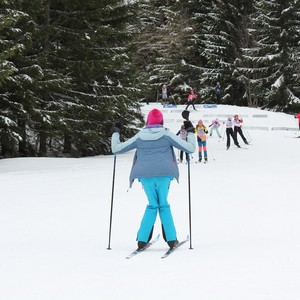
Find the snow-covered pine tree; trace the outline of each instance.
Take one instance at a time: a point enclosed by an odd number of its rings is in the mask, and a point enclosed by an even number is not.
[[[222,103],[241,104],[241,88],[239,83],[233,75],[234,69],[234,61],[239,55],[241,42],[239,29],[244,15],[248,13],[249,9],[252,5],[252,1],[239,1],[233,0],[227,1],[219,0],[213,1],[197,0],[187,2],[188,8],[195,24],[193,24],[195,32],[192,38],[197,48],[193,63],[196,74],[193,78],[197,80],[200,87],[202,97],[204,101],[215,99],[214,90],[217,82],[220,82],[223,89]]]
[[[186,43],[191,29],[188,22],[188,18],[181,6],[180,1],[171,1],[143,0],[139,2],[139,13],[138,17],[140,21],[139,26],[140,32],[134,41],[136,51],[135,56],[136,67],[139,72],[138,80],[141,84],[142,93],[141,98],[152,101],[160,100],[160,94],[163,84],[167,84],[169,90],[176,100],[178,91],[177,88],[181,83],[185,81],[185,70],[187,69],[184,62],[189,50]]]
[[[255,1],[255,12],[251,15],[253,27],[251,34],[254,39],[251,47],[243,49],[242,63],[240,71],[243,71],[243,78],[248,84],[246,90],[249,96],[257,102],[257,105],[279,110],[290,110],[293,105],[299,101],[299,88],[299,76],[297,75],[299,71],[299,43],[298,45],[300,31],[299,22],[299,1],[265,0]]]
[[[63,2],[56,0],[51,2],[51,25],[55,34],[53,41],[56,46],[56,67],[63,73],[71,77],[72,86],[64,91],[62,96],[64,103],[64,119],[65,125],[64,152],[74,155],[90,155],[110,152],[109,133],[113,119],[123,119],[125,124],[139,126],[138,121],[142,118],[139,109],[139,104],[135,96],[137,90],[132,85],[134,74],[131,63],[131,55],[128,46],[133,34],[130,27],[134,14],[135,4],[125,4],[122,0],[99,1],[89,0],[85,1],[73,0]],[[128,133],[125,128],[124,134]]]
[[[21,81],[14,76],[18,72],[18,68],[12,59],[25,47],[21,38],[22,32],[17,23],[24,17],[24,13],[22,11],[18,10],[8,1],[2,1],[0,11],[0,93],[0,157],[12,157],[17,155],[18,149],[18,144],[22,139],[19,134],[18,125],[18,115],[23,112],[23,106],[17,97],[14,97],[14,91],[9,88],[12,85],[20,85]]]
[[[13,27],[17,20],[17,18],[14,14],[14,11],[8,10],[1,6],[0,13],[0,42],[1,40],[0,47],[0,87],[6,78],[13,73],[15,69],[13,65],[9,60],[14,54],[15,52],[21,45],[14,41],[8,39],[7,32]]]
[[[260,106],[263,104],[265,92],[264,89],[264,85],[265,81],[264,74],[265,69],[263,63],[259,60],[260,54],[259,56],[260,49],[256,46],[257,38],[257,33],[255,29],[253,20],[255,19],[256,13],[253,5],[251,9],[248,14],[243,16],[242,22],[240,23],[239,32],[241,44],[241,49],[240,56],[236,58],[235,64],[236,68],[234,72],[234,75],[240,82],[243,87],[244,92],[242,97],[244,105],[247,105],[251,107],[255,107]],[[258,58],[257,60],[254,58]]]
[[[49,29],[49,25],[47,22],[47,1],[42,2],[37,0],[26,0],[22,1],[8,1],[4,7],[8,12],[14,11],[15,24],[6,31],[6,36],[13,41],[17,41],[20,45],[9,60],[14,66],[14,72],[7,77],[2,87],[5,92],[5,97],[7,101],[3,104],[8,112],[12,115],[18,136],[17,151],[16,155],[31,156],[38,155],[43,156],[47,155],[47,149],[58,123],[57,112],[61,110],[61,106],[57,101],[56,96],[61,90],[65,80],[52,68],[49,56],[49,47],[48,43]]]
[[[267,106],[272,109],[290,111],[291,107],[300,103],[299,78],[300,52],[299,39],[300,41],[300,2],[292,0],[287,1],[283,0],[277,0],[278,10],[277,15],[274,20],[273,18],[269,19],[271,28],[279,26],[279,35],[277,35],[277,30],[274,30],[275,35],[271,34],[271,38],[274,37],[273,41],[278,47],[279,52],[275,51],[275,56],[279,55],[279,59],[275,72],[277,75],[274,82],[271,83],[271,87],[266,94],[267,98]],[[278,21],[276,20],[278,16]]]
[[[220,71],[213,70],[207,66],[207,60],[202,54],[205,48],[204,33],[206,29],[206,24],[208,16],[211,11],[212,1],[206,0],[192,0],[190,1],[180,1],[182,8],[186,13],[188,17],[191,30],[186,43],[190,51],[190,55],[186,57],[184,63],[186,67],[187,73],[187,78],[185,79],[189,86],[196,88],[196,91],[200,92],[201,100],[209,99],[212,94],[213,86],[208,84],[208,81],[204,79],[207,73],[215,73]]]
[[[61,96],[71,80],[68,75],[61,72],[57,67],[55,58],[56,56],[55,46],[53,43],[53,37],[54,33],[51,24],[51,0],[40,1],[38,0],[26,0],[22,2],[23,4],[23,10],[32,18],[28,24],[34,24],[31,34],[31,38],[24,54],[24,62],[26,63],[29,75],[32,79],[32,88],[26,95],[32,105],[29,107],[30,111],[30,116],[27,120],[21,119],[19,124],[24,136],[29,129],[31,131],[30,135],[35,137],[37,148],[33,150],[40,156],[56,155],[60,155],[60,147],[57,147],[63,134],[63,127],[65,123],[62,118],[65,105]],[[30,148],[34,148],[32,141],[29,142]],[[25,23],[24,28],[29,31],[28,25]]]

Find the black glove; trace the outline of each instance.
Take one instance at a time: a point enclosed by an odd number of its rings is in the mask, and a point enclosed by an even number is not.
[[[195,129],[194,128],[192,123],[190,122],[192,121],[184,121],[184,126],[187,132],[192,132],[193,133]]]
[[[116,132],[121,133],[121,130],[123,126],[122,122],[118,121],[114,122],[114,123],[111,129],[111,134],[115,133]]]

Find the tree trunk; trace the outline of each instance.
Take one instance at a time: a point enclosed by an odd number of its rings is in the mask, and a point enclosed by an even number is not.
[[[64,138],[64,146],[63,153],[66,154],[71,154],[72,148],[72,141],[71,136],[67,133],[65,133]]]
[[[39,134],[39,150],[38,155],[41,157],[43,157],[47,156],[47,133],[44,131],[40,131]]]
[[[27,157],[29,152],[28,151],[27,135],[26,132],[26,121],[23,119],[19,119],[18,122],[18,126],[20,130],[20,134],[22,138],[23,139],[19,141],[19,152],[21,156],[23,156]]]
[[[7,130],[3,130],[1,136],[1,142],[0,140],[1,146],[1,156],[4,157],[16,157],[15,144],[10,134]]]

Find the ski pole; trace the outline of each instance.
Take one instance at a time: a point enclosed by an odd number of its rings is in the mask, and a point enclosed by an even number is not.
[[[112,185],[111,200],[110,217],[109,228],[109,232],[108,245],[107,250],[111,250],[111,238],[112,224],[113,208],[114,190],[115,177],[116,163],[116,155],[114,155],[113,172]]]
[[[193,249],[192,244],[192,225],[191,216],[192,218],[191,213],[191,196],[190,179],[190,154],[188,157],[188,191],[189,207],[189,226],[190,248],[188,249]]]
[[[247,129],[243,128],[243,129],[245,132],[248,138],[249,142],[253,141],[252,140],[252,139]]]
[[[222,140],[223,141],[224,141],[226,130],[225,128],[223,135]]]
[[[193,249],[192,246],[192,222],[191,217],[192,219],[191,208],[191,196],[190,179],[190,154],[188,154],[188,191],[189,209],[189,226],[190,248],[188,249]],[[190,112],[188,110],[184,110],[182,113],[182,118],[188,121],[189,120],[189,116]]]
[[[224,125],[224,121],[221,128],[221,131],[218,142],[220,142],[222,137]]]
[[[213,150],[212,144],[213,143],[209,142],[209,138],[208,137],[206,141],[207,143],[207,147],[212,154],[213,161],[215,161],[214,148]]]

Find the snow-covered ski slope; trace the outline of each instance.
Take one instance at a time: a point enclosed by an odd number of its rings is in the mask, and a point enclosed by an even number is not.
[[[221,122],[226,120],[228,116],[233,117],[236,113],[244,122],[244,127],[248,130],[279,130],[294,131],[298,130],[297,120],[293,115],[289,115],[284,113],[280,113],[251,108],[228,105],[214,105],[206,104],[202,105],[196,105],[197,112],[190,107],[188,109],[190,112],[190,119],[195,125],[201,118],[205,124],[208,125],[216,118]],[[181,112],[185,109],[185,105],[179,105],[175,107],[162,106],[158,104],[145,105],[144,109],[145,115],[154,107],[159,108],[165,114],[165,125],[172,128],[175,124],[180,127],[182,120]]]
[[[233,106],[218,105],[216,109],[197,106],[198,112],[191,111],[190,118],[195,125],[200,117],[208,125],[216,116],[222,121],[229,115],[239,114],[245,121],[245,130],[251,139],[251,145],[247,146],[239,139],[240,144],[248,149],[239,149],[232,145],[227,152],[225,142],[214,135],[208,138],[208,164],[195,164],[197,153],[193,154],[191,164],[192,242],[193,250],[189,250],[189,242],[179,248],[169,258],[161,259],[168,247],[162,238],[149,249],[130,260],[125,258],[136,248],[136,233],[147,202],[143,190],[137,181],[130,190],[128,179],[134,151],[117,156],[112,229],[111,250],[107,250],[110,209],[112,190],[113,156],[101,156],[77,159],[69,158],[21,158],[0,160],[0,295],[3,300],[162,300],[168,299],[215,300],[300,300],[300,205],[299,194],[300,142],[296,119],[289,115]],[[188,165],[179,163],[180,183],[172,182],[169,197],[179,240],[184,239],[189,232],[188,195]],[[162,109],[165,117],[165,126],[176,133],[182,124],[181,112],[184,107],[164,108],[158,103],[143,106],[145,115],[154,107]],[[153,233],[154,237],[162,231],[158,219]]]

